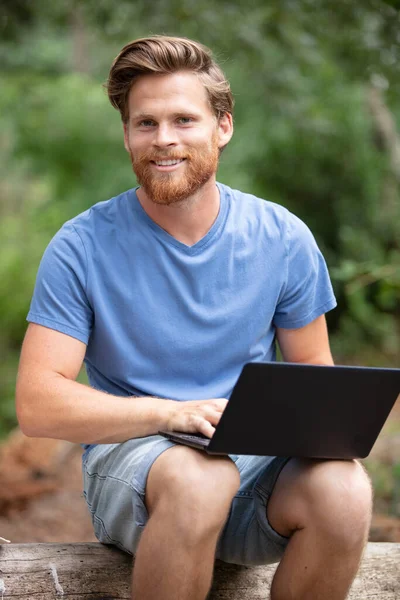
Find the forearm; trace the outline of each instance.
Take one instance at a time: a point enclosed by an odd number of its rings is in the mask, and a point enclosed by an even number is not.
[[[167,428],[176,401],[147,397],[120,397],[107,394],[56,374],[43,375],[38,378],[25,376],[17,381],[17,415],[21,429],[27,435],[33,437],[46,437],[66,440],[79,443],[118,443],[128,439],[156,434],[160,429]]]

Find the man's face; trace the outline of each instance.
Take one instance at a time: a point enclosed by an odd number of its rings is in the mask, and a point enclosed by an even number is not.
[[[124,127],[124,135],[125,147],[130,154],[133,168],[139,182],[150,199],[157,204],[169,205],[187,199],[205,185],[216,174],[220,149],[227,144],[232,134],[232,120],[230,115],[226,115],[218,122],[209,104],[206,91],[202,83],[194,73],[183,71],[166,75],[146,75],[139,78],[132,87],[129,96],[129,121]]]

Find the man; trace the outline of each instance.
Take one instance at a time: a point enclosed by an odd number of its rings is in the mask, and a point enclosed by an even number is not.
[[[233,101],[229,85],[207,48],[187,39],[157,36],[128,43],[112,64],[107,87],[111,103],[121,112],[125,143],[140,187],[98,204],[65,224],[52,240],[43,257],[28,318],[30,322],[23,346],[17,385],[17,410],[20,424],[26,435],[59,438],[85,444],[83,464],[85,495],[98,539],[135,554],[132,590],[135,600],[205,599],[210,588],[215,557],[238,564],[259,564],[280,561],[271,589],[272,600],[344,600],[358,568],[367,537],[371,511],[371,488],[367,477],[358,462],[239,456],[215,457],[169,441],[156,434],[161,428],[212,435],[242,367],[248,361],[274,360],[276,340],[286,362],[332,364],[324,313],[336,306],[325,263],[307,226],[284,208],[215,183],[219,155],[231,138]],[[75,382],[84,359],[91,387]]]

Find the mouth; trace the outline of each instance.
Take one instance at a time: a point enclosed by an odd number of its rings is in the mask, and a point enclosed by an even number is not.
[[[169,159],[150,161],[153,166],[159,171],[172,171],[177,169],[182,163],[186,161],[186,159],[182,158],[178,159]]]

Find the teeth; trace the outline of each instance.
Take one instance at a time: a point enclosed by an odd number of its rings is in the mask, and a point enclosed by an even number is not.
[[[183,159],[179,159],[177,160],[171,160],[155,161],[155,164],[158,166],[170,166],[178,164],[183,161]]]

